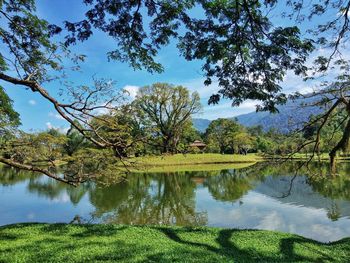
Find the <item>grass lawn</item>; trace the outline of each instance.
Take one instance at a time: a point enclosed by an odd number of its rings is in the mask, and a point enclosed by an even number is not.
[[[291,156],[276,156],[270,155],[272,156],[266,155],[263,157],[267,159],[273,158],[278,159],[282,159],[289,158],[299,160],[308,160],[312,155],[312,153],[304,154],[306,153],[296,153]],[[320,159],[323,161],[329,161],[329,154],[327,153],[323,153],[320,155]],[[349,161],[350,159],[350,157],[338,156],[336,158],[337,161]],[[315,161],[318,160],[318,156],[315,154],[313,158]]]
[[[241,230],[234,230],[214,228],[149,227],[145,226],[93,225],[38,224],[17,224],[0,228],[0,262],[135,262],[350,262],[350,239],[346,239],[330,244],[323,244],[294,235],[267,231]]]
[[[132,167],[132,171],[136,172],[141,171],[153,172],[186,171],[215,170],[239,168],[243,168],[259,161],[263,159],[255,154],[242,155],[222,154],[205,153],[203,154],[178,154],[172,155],[150,156],[140,157],[131,159],[130,162],[133,163]]]
[[[133,168],[129,168],[130,171],[137,173],[145,173],[143,172],[152,173],[167,173],[182,172],[191,171],[189,172],[198,171],[216,171],[232,169],[239,169],[248,167],[254,164],[253,162],[248,162],[250,163],[239,163],[217,164],[197,164],[189,165],[191,164],[181,165],[174,165],[152,166],[147,166],[137,165]]]

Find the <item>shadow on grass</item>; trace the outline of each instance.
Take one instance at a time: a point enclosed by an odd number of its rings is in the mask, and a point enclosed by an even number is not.
[[[201,243],[199,242],[187,241],[179,237],[179,232],[187,232],[192,230],[174,230],[170,228],[161,228],[157,227],[156,229],[164,233],[167,237],[173,241],[186,245],[200,247],[217,254],[233,260],[236,262],[338,262],[337,258],[327,255],[327,253],[322,252],[322,249],[316,249],[307,245],[312,244],[321,247],[330,247],[336,244],[343,244],[348,247],[346,249],[348,252],[350,248],[350,238],[342,240],[341,241],[328,244],[319,243],[319,242],[307,239],[301,237],[281,239],[279,247],[279,254],[274,256],[260,253],[253,247],[246,249],[239,248],[234,242],[235,238],[233,234],[248,230],[229,229],[224,229],[219,232],[216,240],[219,245],[219,247]],[[306,256],[302,256],[295,252],[294,246],[295,244],[304,246],[305,250],[312,250],[313,254],[318,254],[317,259]],[[348,257],[344,257],[344,262],[350,262],[350,253]],[[256,230],[249,230],[251,232]]]
[[[270,262],[349,262],[350,238],[329,244],[324,244],[296,236],[284,235],[279,233],[249,230],[197,228],[162,227],[99,225],[32,224],[18,224],[0,228],[0,262],[97,262],[111,261],[124,262]]]

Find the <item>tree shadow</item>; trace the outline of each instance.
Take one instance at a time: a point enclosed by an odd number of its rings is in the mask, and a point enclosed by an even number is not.
[[[259,255],[257,251],[253,249],[245,250],[246,249],[241,249],[232,242],[231,238],[234,233],[242,231],[243,230],[232,230],[226,229],[219,231],[218,238],[217,236],[216,241],[220,247],[217,247],[210,245],[197,242],[188,241],[183,239],[179,237],[179,232],[188,232],[188,230],[176,230],[168,228],[155,228],[163,233],[170,239],[178,243],[193,246],[200,247],[224,257],[230,260],[234,260],[236,262],[256,262],[257,260],[269,262],[276,261],[276,258],[272,257]]]
[[[280,241],[280,251],[282,255],[284,260],[294,259],[296,261],[300,261],[305,260],[305,258],[295,253],[295,247],[296,245],[304,247],[305,250],[311,251],[319,255],[317,262],[336,262],[337,259],[329,255],[322,250],[316,249],[313,245],[321,246],[325,249],[332,249],[332,246],[339,245],[347,246],[347,251],[349,251],[348,258],[346,262],[350,262],[350,238],[326,244],[322,243],[312,240],[305,239],[301,237],[295,237],[290,238],[285,238]]]
[[[337,244],[345,244],[350,248],[350,240],[345,239],[338,242],[334,242],[329,244],[325,244],[315,241],[303,238],[286,238],[281,240],[279,247],[279,255],[267,255],[258,251],[253,247],[246,249],[241,248],[235,244],[235,233],[239,233],[247,230],[229,229],[220,230],[216,242],[220,245],[218,247],[198,242],[189,241],[181,238],[178,233],[185,232],[189,232],[189,230],[176,230],[169,228],[161,228],[157,227],[156,229],[160,231],[173,241],[182,244],[198,247],[200,247],[224,257],[235,262],[310,262],[315,262],[314,258],[300,255],[295,252],[294,245],[300,245],[305,247],[305,249],[314,250],[313,252],[318,254],[317,262],[335,262],[337,259],[324,253],[319,249],[315,249],[309,245],[313,245],[330,247]],[[259,230],[249,230],[250,232]]]
[[[276,237],[277,233],[254,230],[247,230],[229,229],[215,230],[208,228],[145,226],[137,226],[136,232],[130,226],[108,225],[74,225],[73,231],[68,224],[45,224],[41,225],[33,224],[20,224],[0,229],[0,244],[13,244],[6,247],[0,247],[0,263],[2,259],[1,252],[10,255],[26,252],[25,262],[45,262],[49,261],[62,262],[102,262],[106,261],[113,262],[121,261],[128,262],[252,262],[345,262],[349,259],[346,255],[350,249],[350,238],[328,244],[321,243],[296,236],[285,235],[285,238]],[[335,245],[341,247],[340,256],[331,252]],[[5,229],[19,228],[19,226],[24,227],[24,231],[1,231]],[[130,232],[121,233],[126,230],[131,230]],[[16,257],[8,261],[16,261]],[[22,240],[16,244],[16,239]],[[42,239],[39,235],[45,235]]]

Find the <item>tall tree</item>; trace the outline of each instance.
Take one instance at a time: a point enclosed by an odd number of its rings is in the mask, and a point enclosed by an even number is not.
[[[161,141],[161,153],[173,153],[176,151],[177,145],[188,122],[191,121],[191,115],[197,113],[201,110],[200,98],[197,92],[190,93],[188,89],[182,86],[176,86],[165,83],[157,83],[150,86],[146,86],[139,89],[136,97],[135,104],[139,110],[140,118],[144,121],[144,125],[151,127],[154,134],[160,135]]]

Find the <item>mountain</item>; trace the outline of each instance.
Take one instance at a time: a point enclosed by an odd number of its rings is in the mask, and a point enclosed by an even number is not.
[[[192,119],[193,125],[198,131],[202,132],[206,132],[205,131],[209,125],[211,121],[211,120],[200,118],[194,118]]]
[[[319,107],[300,107],[300,103],[310,103],[316,100],[315,98],[311,99],[300,99],[293,101],[289,101],[284,105],[278,106],[279,113],[274,114],[267,112],[253,112],[246,114],[240,115],[236,117],[239,123],[247,127],[261,125],[265,131],[267,131],[272,128],[274,128],[283,133],[287,133],[301,127],[308,120],[311,115],[317,115],[323,112]]]
[[[244,126],[248,127],[260,125],[263,127],[264,131],[268,131],[269,129],[274,128],[283,133],[287,133],[298,128],[300,128],[303,123],[306,122],[311,115],[317,115],[321,113],[322,109],[315,107],[300,107],[300,103],[310,103],[318,98],[314,98],[312,99],[300,99],[293,101],[289,101],[284,105],[278,106],[279,113],[274,114],[267,112],[253,112],[237,116],[231,119],[237,119],[238,122]],[[211,121],[206,119],[193,119],[193,124],[196,129],[202,132],[204,132],[209,125]]]

